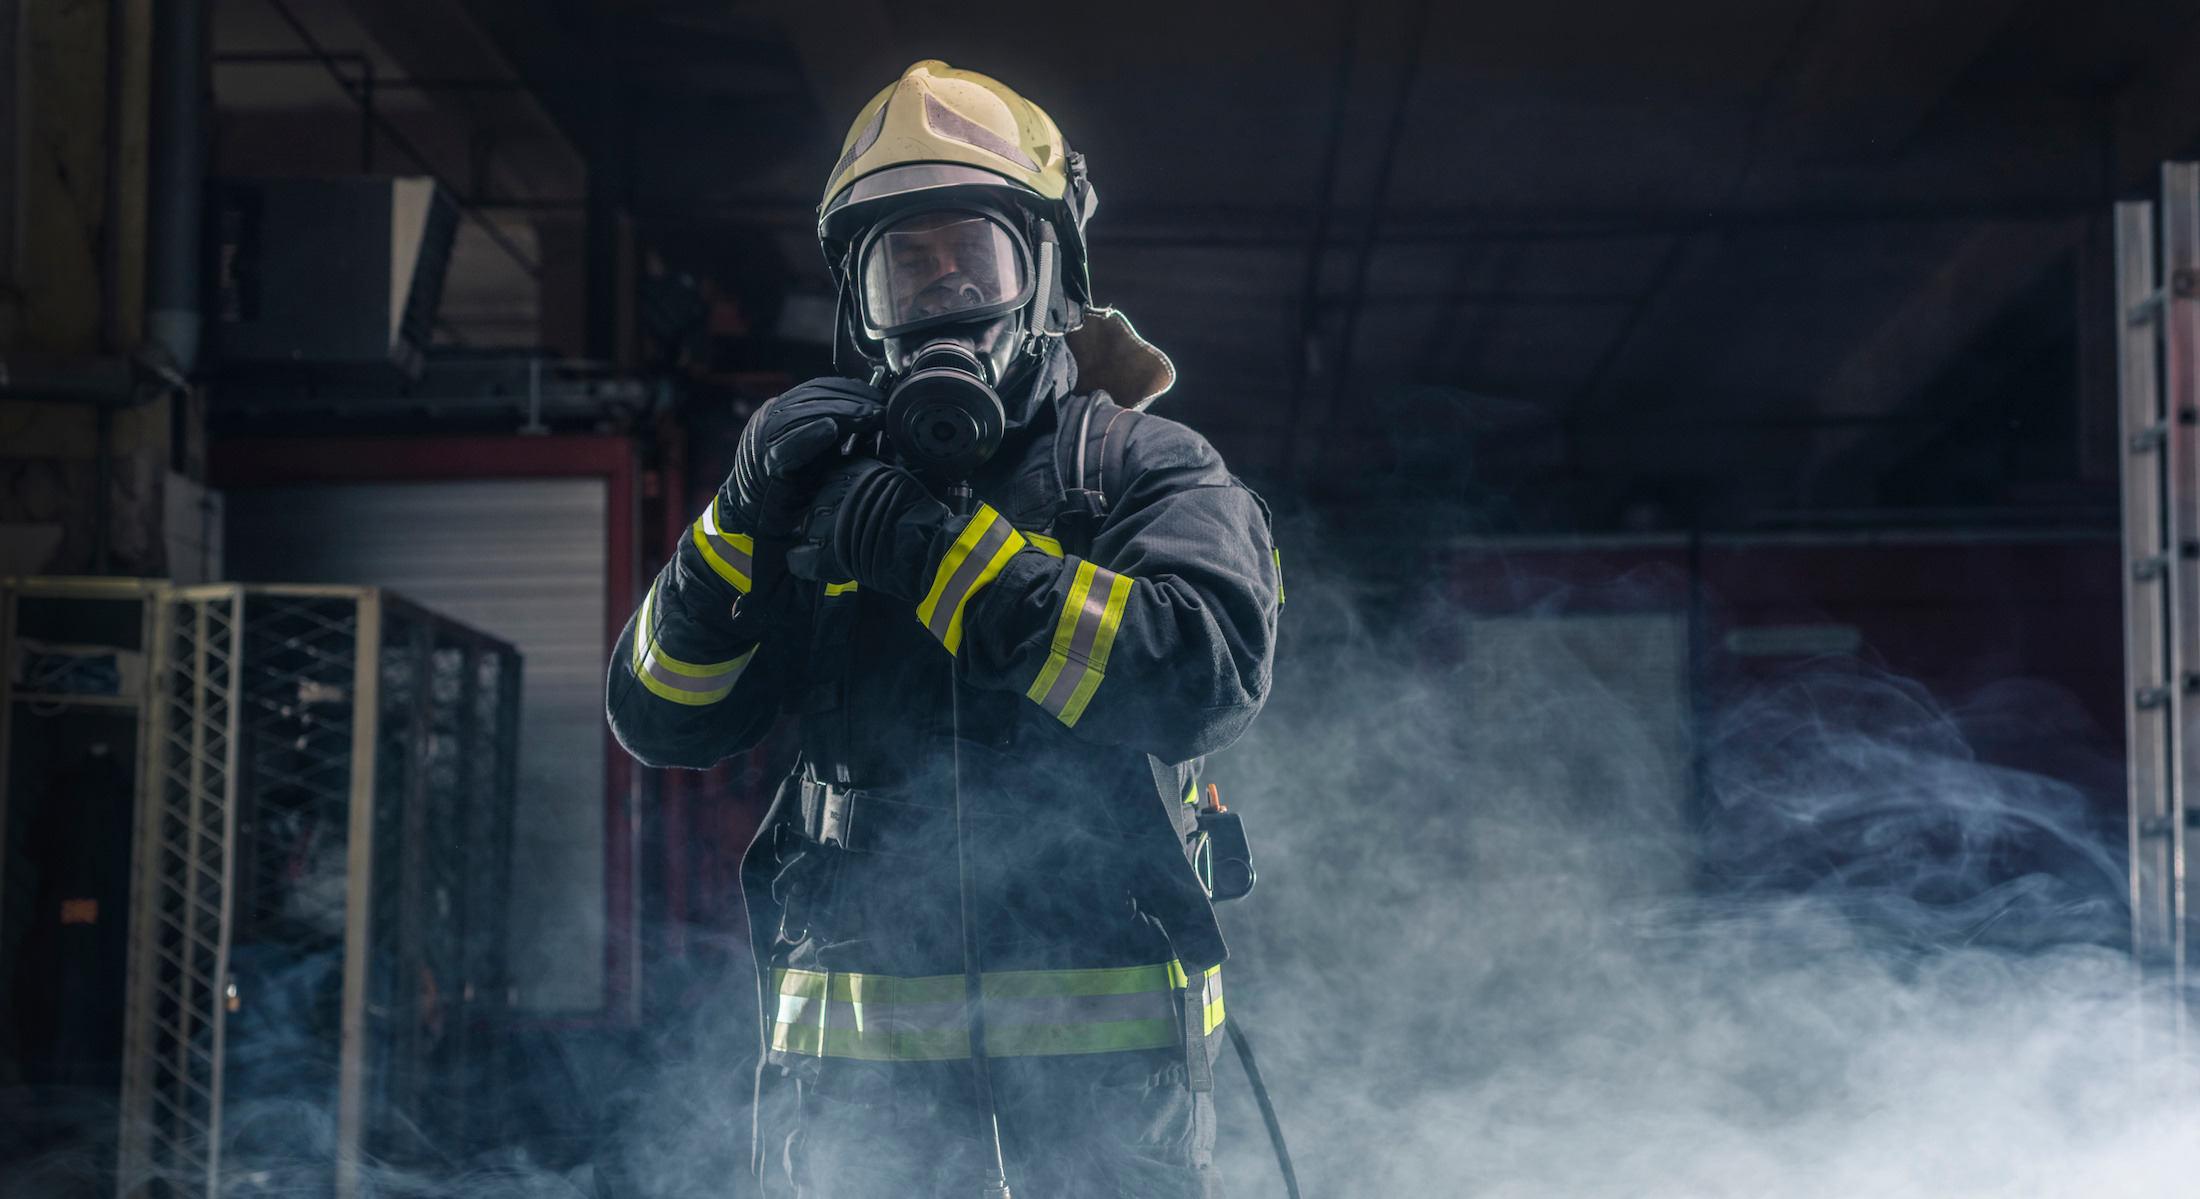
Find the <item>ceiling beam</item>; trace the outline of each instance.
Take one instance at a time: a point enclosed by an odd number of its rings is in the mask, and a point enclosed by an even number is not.
[[[910,66],[907,47],[898,35],[883,0],[842,0],[828,5],[811,0],[774,0],[771,8],[794,47],[811,90],[834,137],[833,149],[837,152],[841,136],[869,100]]]
[[[347,6],[376,42],[398,62],[408,78],[422,80],[466,80],[470,86],[426,89],[424,97],[432,109],[464,125],[480,147],[488,179],[465,181],[471,186],[491,185],[497,200],[557,200],[583,196],[588,191],[585,160],[536,95],[522,87],[520,76],[486,32],[460,6],[441,0],[347,0]]]
[[[1794,162],[1889,152],[1907,141],[1953,88],[2018,6],[2019,0],[1950,0],[1922,6],[1907,0],[1873,0],[1869,3],[1815,4],[1804,11],[1783,54],[1750,109],[1745,140],[1733,178],[1719,208],[1744,208],[1751,196],[1791,187]],[[1631,312],[1595,360],[1572,405],[1577,414],[1599,414],[1618,403],[1643,331],[1673,319],[1669,309],[1718,284],[1690,259],[1695,237],[1681,232],[1651,274]]]
[[[1841,3],[1816,6],[1803,33],[1804,47],[1793,68],[1770,92],[1762,117],[1768,150],[1799,150],[1815,154],[1889,153],[1909,138],[1958,83],[1965,69],[1980,55],[2017,8],[2020,0],[1941,0],[1923,5],[1910,0],[1879,0],[1875,3]]]
[[[1819,389],[1816,413],[1824,417],[1851,418],[1890,414],[1914,402],[1935,375],[2037,282],[2047,268],[2080,245],[2085,225],[2082,219],[1987,222],[1970,235],[1842,362]],[[2114,102],[2113,157],[2119,186],[2150,189],[2162,159],[2190,152],[2200,143],[2200,75],[2189,68],[2200,55],[2200,21],[2195,21],[2179,36],[2152,50]],[[1804,503],[1825,502],[1828,492],[1869,484],[1858,476],[1877,457],[1866,452],[1874,433],[1862,427],[1820,429],[1794,478],[1799,482],[1793,497]]]
[[[1807,504],[1834,500],[1823,492],[1853,483],[1853,470],[1841,469],[1874,434],[1866,419],[1886,416],[1912,402],[1950,361],[1984,332],[2008,307],[2026,295],[2054,263],[2077,245],[2084,225],[2081,219],[1987,223],[1968,235],[1842,362],[1820,387],[1813,413],[1819,419],[1856,421],[1849,425],[1831,424],[1815,429],[1800,468],[1794,472],[1796,499]]]
[[[2193,67],[2200,59],[2200,10],[2195,10],[2195,19],[2151,54],[2132,80],[2115,98],[2112,131],[2115,187],[2133,194],[2152,196],[2159,191],[2159,167],[2162,160],[2192,155],[2200,144],[2200,71]]]

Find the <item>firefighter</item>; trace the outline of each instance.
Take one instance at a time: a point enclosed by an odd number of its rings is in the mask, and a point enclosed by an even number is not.
[[[622,633],[608,675],[607,712],[622,745],[649,766],[704,768],[755,745],[783,713],[798,719],[800,759],[742,865],[762,1006],[755,1161],[767,1194],[859,1198],[977,1194],[990,1156],[976,1066],[988,1068],[1008,1176],[1022,1196],[1215,1196],[1211,1076],[1222,1029],[1222,941],[1196,865],[1193,805],[1202,757],[1235,741],[1265,702],[1281,587],[1265,506],[1191,429],[1139,409],[1175,378],[1166,360],[1091,296],[1084,229],[1096,201],[1082,161],[1040,109],[991,78],[931,60],[914,65],[859,113],[823,193],[819,237],[841,289],[843,333],[870,363],[867,379],[825,378],[797,386],[759,409],[743,432],[734,468]],[[999,398],[998,447],[976,446],[964,503],[889,447],[885,392],[926,370]],[[958,780],[974,888],[968,911],[983,978],[986,1057],[970,1061],[955,812]]]

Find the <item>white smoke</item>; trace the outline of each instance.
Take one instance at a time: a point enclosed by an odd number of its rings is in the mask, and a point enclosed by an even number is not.
[[[1211,761],[1209,775],[1248,822],[1262,873],[1252,898],[1226,909],[1228,1006],[1255,1039],[1309,1199],[1471,1195],[1481,1199],[1896,1199],[1955,1196],[2160,1196],[2186,1193],[2200,1160],[2200,1107],[2160,1025],[2161,995],[2144,1010],[2122,937],[2121,863],[2083,794],[2056,779],[1979,761],[1967,736],[1986,726],[1999,740],[2067,728],[2068,703],[2043,685],[2014,681],[1962,711],[1847,658],[1807,662],[1715,706],[1702,775],[1717,814],[1702,856],[1674,796],[1696,784],[1696,761],[1675,720],[1612,672],[1612,648],[1561,616],[1515,622],[1462,666],[1431,665],[1414,612],[1374,615],[1331,571],[1294,569],[1274,701],[1243,743]],[[596,1043],[597,1065],[568,1065],[582,1103],[563,1157],[505,1156],[424,1171],[370,1163],[366,1194],[487,1199],[735,1199],[755,1193],[747,1175],[754,999],[738,976],[648,1038]],[[323,1194],[328,1111],[235,1111],[239,1129],[274,1128],[287,1148],[235,1163],[230,1195]],[[1282,1195],[1258,1116],[1227,1052],[1216,1073],[1223,1169],[1236,1199]],[[0,1180],[6,1194],[89,1194],[87,1162],[50,1160]]]
[[[2178,1084],[2159,995],[2144,1015],[2122,934],[2121,865],[2075,787],[1977,760],[1956,717],[1915,686],[1839,657],[1806,663],[1717,705],[1706,772],[1715,829],[1695,888],[1666,886],[1694,855],[1670,797],[1666,717],[1631,701],[1553,616],[1502,661],[1502,745],[1476,734],[1474,672],[1429,666],[1409,634],[1364,622],[1346,592],[1294,576],[1275,702],[1247,738],[1209,766],[1253,830],[1262,883],[1224,917],[1233,946],[1227,1002],[1255,1038],[1308,1196],[1834,1199],[1967,1195],[2082,1196],[2184,1193],[2200,1163],[2200,1102]],[[1218,1072],[1225,1172],[1237,1199],[1283,1194],[1260,1124],[1232,1062]],[[2021,691],[2044,726],[2063,715],[2037,688]],[[2027,708],[2002,704],[2003,733]]]

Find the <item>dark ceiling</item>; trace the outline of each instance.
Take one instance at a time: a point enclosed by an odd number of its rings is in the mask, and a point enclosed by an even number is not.
[[[698,0],[469,0],[469,7],[588,157],[591,186],[705,271],[757,274],[779,290],[822,286],[808,227],[818,185],[858,104],[911,61],[928,56],[994,74],[1045,107],[1090,158],[1103,199],[1094,230],[1097,288],[1177,360],[1182,382],[1163,410],[1207,432],[1241,472],[1278,491],[1336,505],[1405,497],[1464,503],[1470,525],[1518,529],[1726,527],[1835,520],[1858,508],[2051,522],[2099,518],[2114,453],[2098,419],[2107,372],[2090,303],[2104,289],[2106,204],[2147,189],[2156,162],[2200,138],[2200,7],[2174,0],[1596,0],[1475,5],[1393,0],[1025,6],[983,2],[727,3]]]

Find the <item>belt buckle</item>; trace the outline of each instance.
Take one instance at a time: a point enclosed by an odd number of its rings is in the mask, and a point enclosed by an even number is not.
[[[818,839],[823,842],[837,845],[845,849],[852,849],[852,829],[855,791],[824,785],[818,823]]]

